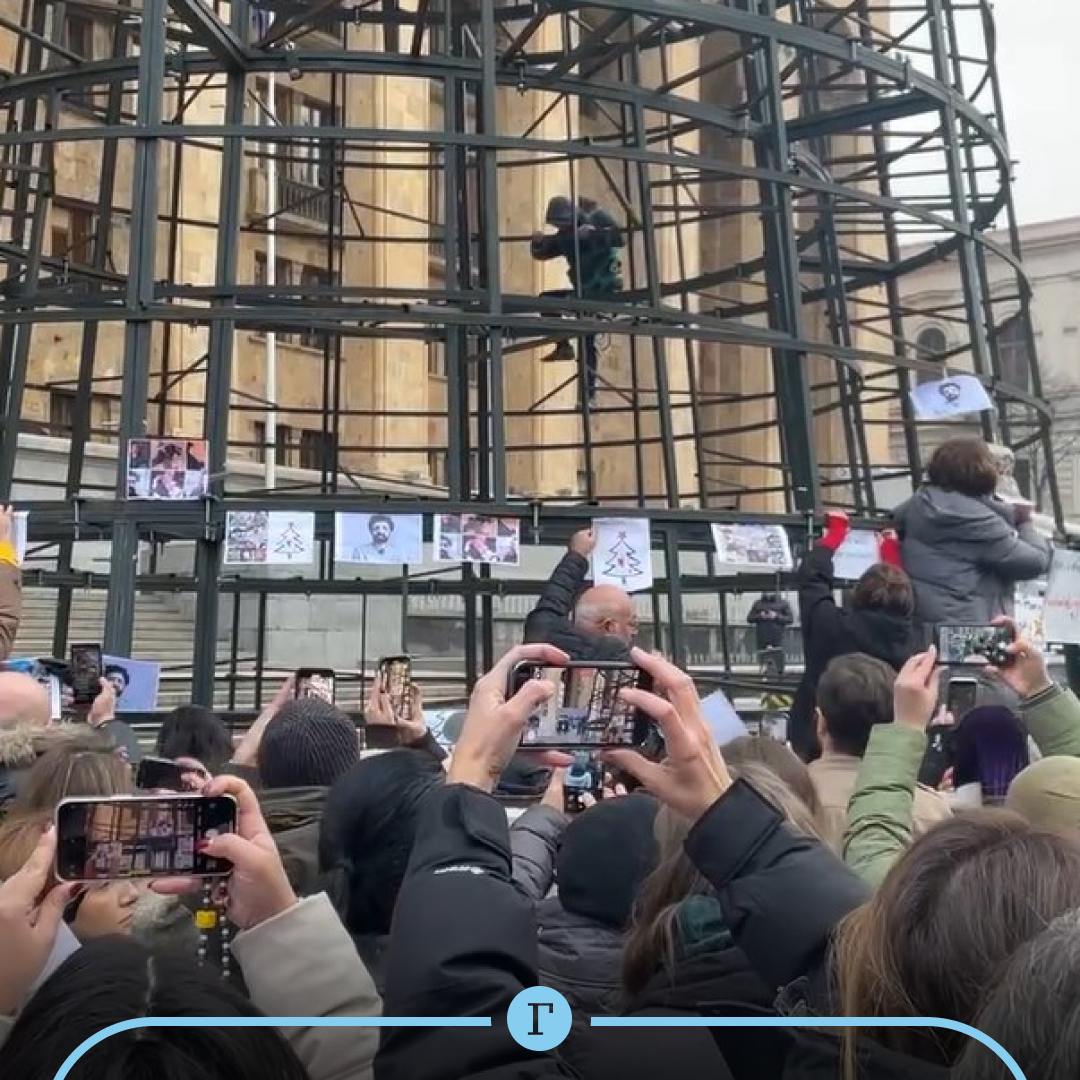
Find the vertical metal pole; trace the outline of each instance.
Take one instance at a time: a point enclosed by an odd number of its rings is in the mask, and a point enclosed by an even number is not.
[[[95,321],[88,321],[83,326],[77,382],[76,397],[65,487],[65,498],[69,503],[80,494],[82,483],[86,446],[91,436],[91,413],[94,369],[100,325]],[[119,140],[110,138],[103,144],[92,263],[95,270],[104,271],[107,263],[114,213],[113,209]],[[57,610],[53,636],[52,655],[59,658],[66,654],[73,595],[72,585],[64,584],[57,590]],[[122,121],[123,85],[117,80],[110,86],[105,118],[106,126],[116,126]],[[56,568],[61,575],[71,570],[74,539],[64,539],[59,546]],[[117,23],[114,39],[114,56],[119,58],[127,55],[128,29],[122,20]]]
[[[790,477],[789,506],[799,511],[820,507],[820,491],[805,351],[800,348],[777,348],[773,350],[774,380],[784,457]],[[805,338],[802,319],[802,291],[799,277],[793,202],[789,183],[768,181],[760,184],[771,326],[802,342]],[[754,145],[758,166],[781,173],[789,169],[789,152],[776,42],[764,37],[755,47],[747,41],[746,73],[752,118],[764,124],[768,134]],[[761,0],[759,14],[775,17],[775,0]],[[744,3],[740,6],[753,8],[757,5]]]
[[[991,369],[974,240],[970,233],[972,226],[958,143],[957,116],[951,100],[946,99],[941,106],[944,148],[952,214],[960,230],[957,252],[963,287],[965,311],[970,333],[970,346],[974,370],[981,375],[991,374]],[[930,35],[935,79],[948,87],[950,83],[944,14],[941,0],[927,0],[929,18],[927,24]],[[990,412],[982,412],[979,417],[985,439],[992,440],[997,436],[996,416]]]
[[[658,336],[652,336],[651,341],[655,371],[656,405],[660,432],[666,504],[670,507],[678,507],[680,503],[678,473],[670,408],[670,394],[665,340]],[[643,246],[649,303],[655,309],[662,303],[659,261],[657,251],[649,166],[641,161],[635,165],[640,202]],[[640,101],[632,105],[632,117],[634,144],[643,153],[649,149],[644,113]],[[639,48],[635,45],[631,53],[631,76],[634,83],[640,84]],[[631,18],[629,33],[634,35],[636,19]]]
[[[141,24],[132,191],[132,207],[118,463],[115,490],[117,500],[126,498],[126,454],[130,439],[144,436],[154,326],[145,311],[155,298],[155,261],[157,248],[159,159],[160,146],[157,134],[147,134],[162,122],[165,44],[165,0],[144,0]],[[125,518],[114,523],[104,638],[105,651],[119,656],[130,656],[134,618],[139,531],[138,521]]]
[[[487,309],[494,320],[503,314],[500,241],[500,210],[497,153],[494,147],[485,144],[480,151],[481,177],[481,204],[483,265]],[[487,495],[496,503],[504,502],[506,497],[506,464],[503,363],[503,328],[492,325],[487,332],[489,372],[487,423],[490,427],[490,483]],[[482,0],[480,29],[481,71],[479,130],[484,137],[498,134],[496,65],[495,0]]]
[[[255,695],[254,699],[256,712],[261,711],[263,698],[263,676],[265,665],[265,643],[268,595],[265,591],[260,590],[258,594],[256,624],[255,679]]]
[[[264,396],[267,404],[264,425],[266,447],[264,457],[264,487],[270,491],[276,486],[277,414],[277,330],[271,325],[265,333]],[[272,290],[277,284],[278,156],[281,144],[274,142],[268,146],[267,168],[268,208],[266,224],[266,286]],[[278,126],[276,73],[270,72],[267,77],[267,108],[271,125]],[[270,22],[272,27],[275,16],[271,13]]]
[[[16,244],[25,244],[30,251],[25,267],[25,288],[31,291],[39,280],[49,188],[51,184],[53,144],[44,144],[40,149],[28,141],[18,152],[20,171],[13,180],[16,191],[10,234]],[[3,354],[9,369],[5,382],[6,393],[1,402],[7,422],[0,428],[0,502],[9,502],[14,476],[21,416],[34,324],[27,322],[12,329],[12,336],[5,336],[4,345],[12,350]],[[30,133],[37,129],[39,100],[31,96],[24,101],[21,127]],[[28,50],[27,70],[47,69],[50,60],[40,43],[31,40]],[[42,110],[43,128],[50,129],[56,126],[57,95],[54,90]],[[33,31],[44,38],[46,5],[38,5],[34,13]],[[62,32],[64,5],[58,4],[52,28],[52,39],[57,40]],[[23,286],[18,283],[19,271],[14,269],[8,280],[16,296]]]
[[[208,443],[208,468],[213,499],[225,495],[229,412],[235,321],[231,318],[213,320],[209,332],[205,432]],[[221,539],[212,527],[199,542],[196,557],[197,599],[193,672],[193,702],[209,707],[213,705],[218,627]],[[236,306],[234,292],[237,274],[243,170],[243,138],[236,136],[223,138],[219,206],[219,219],[215,281],[224,294],[216,306],[232,311]],[[245,72],[233,70],[227,76],[224,123],[229,128],[244,124]],[[245,41],[249,31],[249,6],[246,0],[232,0],[231,17],[232,30]]]
[[[679,529],[677,525],[669,525],[664,528],[665,560],[668,582],[669,642],[669,652],[676,665],[683,666],[686,662],[686,644],[683,629],[684,622],[679,545]]]

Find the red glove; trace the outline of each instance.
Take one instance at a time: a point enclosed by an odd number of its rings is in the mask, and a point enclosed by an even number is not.
[[[897,568],[902,568],[900,537],[894,529],[882,530],[878,535],[878,543],[879,561]]]
[[[828,511],[825,515],[825,529],[819,543],[830,550],[835,552],[848,536],[850,529],[849,519],[847,513],[840,511]]]

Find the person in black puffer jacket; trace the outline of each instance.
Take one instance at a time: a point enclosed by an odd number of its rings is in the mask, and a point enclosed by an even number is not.
[[[625,933],[640,886],[657,862],[657,845],[652,832],[658,804],[644,792],[604,799],[575,818],[564,833],[556,861],[557,893],[539,903],[537,913],[540,982],[560,991],[570,1003],[579,1022],[587,1016],[614,1012],[621,993],[621,969]]]
[[[760,978],[736,944],[712,886],[695,868],[682,849],[690,824],[666,808],[661,808],[655,823],[661,861],[639,891],[623,958],[620,1015],[641,1017],[709,1015],[759,1017],[772,1015],[776,990]],[[719,1029],[709,1030],[642,1029],[627,1043],[624,1029],[579,1032],[564,1051],[568,1061],[590,1080],[649,1080],[660,1061],[677,1062],[686,1076],[712,1076],[726,1067],[736,1080],[779,1077],[791,1040],[783,1030]],[[738,771],[784,813],[795,829],[816,837],[817,823],[809,809],[779,777],[760,762],[745,762]]]
[[[806,666],[789,716],[788,741],[804,761],[814,761],[820,754],[814,717],[818,682],[830,662],[837,657],[860,652],[881,660],[897,670],[923,646],[914,618],[914,596],[909,578],[895,563],[898,558],[898,545],[894,537],[884,536],[880,548],[883,561],[867,570],[855,585],[849,610],[839,606],[835,601],[834,554],[849,532],[846,514],[827,514],[828,525],[822,539],[804,558],[798,570],[800,614]]]

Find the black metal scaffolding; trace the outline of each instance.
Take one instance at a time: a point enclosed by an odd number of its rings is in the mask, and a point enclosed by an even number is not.
[[[1044,476],[1032,496],[1063,523],[1013,208],[989,4],[970,0],[597,0],[232,0],[24,0],[21,20],[0,30],[15,39],[14,67],[0,83],[0,231],[3,430],[0,440],[0,501],[20,483],[53,484],[56,497],[31,504],[37,583],[59,589],[55,649],[64,648],[73,587],[108,588],[106,647],[129,651],[137,591],[178,590],[196,593],[195,699],[213,701],[220,594],[409,592],[410,581],[336,578],[331,513],[386,506],[388,476],[367,477],[360,462],[384,452],[423,465],[444,453],[446,475],[394,488],[393,506],[430,512],[483,508],[526,518],[525,539],[562,540],[601,506],[650,518],[666,562],[667,646],[680,657],[683,592],[752,587],[751,579],[715,579],[680,566],[680,553],[706,551],[711,520],[782,520],[798,535],[825,505],[876,518],[885,486],[918,484],[925,444],[906,395],[919,376],[967,370],[984,382],[996,406],[965,427],[1007,445]],[[599,199],[625,226],[624,291],[609,301],[542,298],[519,287],[512,265],[542,221],[542,204],[518,221],[514,190],[543,174],[545,191]],[[95,394],[119,399],[118,440],[161,431],[174,407],[209,440],[212,499],[186,505],[125,502],[122,469],[110,490],[95,490],[84,472]],[[288,506],[316,511],[325,550],[315,576],[301,582],[245,580],[221,573],[222,526],[228,510]],[[347,393],[368,341],[427,343],[446,370],[445,399],[413,411]],[[237,422],[276,413],[306,414],[322,437],[311,477],[258,491],[231,486],[229,462],[261,449]],[[303,335],[318,408],[260,399],[236,382],[239,334]],[[17,452],[29,393],[71,391],[70,454],[62,481],[28,475]],[[492,596],[536,588],[468,568],[424,579],[422,589],[463,597],[469,676],[492,657]],[[528,405],[511,404],[506,388],[557,341],[595,334],[604,341],[596,400],[589,400],[583,361]],[[79,251],[59,251],[47,231],[50,208],[66,198],[56,162],[93,147],[92,235]],[[238,254],[247,238],[262,244],[269,228],[324,251],[317,279],[267,285],[243,276]],[[358,124],[359,107],[378,78],[431,87],[431,124],[403,128]],[[419,243],[441,269],[416,283],[378,286],[353,271],[359,253]],[[441,194],[415,213],[408,236],[387,227],[403,210],[365,203],[356,190],[373,176],[422,178]],[[304,86],[318,80],[325,110],[319,127],[261,116],[267,79]],[[579,461],[580,487],[557,495],[520,489],[511,462],[571,451]],[[904,277],[939,261],[957,267],[963,304],[904,306]],[[282,173],[272,220],[248,207],[244,172],[274,157]],[[179,256],[183,229],[217,234],[211,279],[185,280]],[[162,575],[138,561],[147,541],[196,543],[192,573]],[[183,189],[198,179],[184,163],[196,152],[216,156],[214,211],[193,215]],[[65,324],[81,326],[80,349],[69,371],[36,363]],[[109,575],[72,572],[74,541],[111,539]],[[907,337],[914,317],[949,327],[948,352],[932,354]],[[175,343],[189,330],[206,331],[205,353],[177,367]],[[562,422],[558,441],[518,435],[538,416]],[[101,345],[104,326],[124,326],[120,367]],[[418,419],[441,443],[402,435]],[[562,124],[562,138],[540,137],[546,122]],[[1008,230],[1005,247],[986,234],[992,227]]]

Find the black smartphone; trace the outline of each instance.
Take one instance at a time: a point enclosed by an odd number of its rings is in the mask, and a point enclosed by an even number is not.
[[[334,705],[336,698],[336,679],[335,672],[331,669],[309,668],[301,668],[296,671],[294,679],[294,693],[296,698],[316,698]]]
[[[149,791],[163,789],[167,791],[180,792],[184,790],[183,773],[179,765],[169,759],[145,756],[139,762],[136,772],[136,787],[142,790]]]
[[[588,807],[587,795],[598,801],[603,798],[603,765],[592,758],[588,752],[578,752],[572,765],[568,767],[563,782],[563,808],[565,813],[572,814],[579,813]]]
[[[954,721],[958,722],[970,711],[975,707],[977,699],[978,683],[975,678],[967,677],[954,677],[949,680],[946,698],[946,707],[953,717]]]
[[[952,750],[952,739],[955,728],[951,725],[943,725],[931,724],[927,730],[927,746],[918,776],[918,782],[934,789],[939,788],[948,770],[953,765]]]
[[[407,655],[382,658],[378,664],[378,671],[384,691],[388,694],[395,717],[398,722],[407,722],[411,720],[412,702],[412,688],[411,659]]]
[[[613,662],[571,662],[564,667],[551,667],[525,660],[512,670],[507,693],[514,695],[531,679],[545,679],[554,685],[554,694],[529,720],[521,743],[523,747],[570,749],[627,746],[638,746],[645,742],[653,727],[651,719],[623,700],[620,695],[624,689],[651,690],[651,677],[633,664]]]
[[[103,676],[103,666],[102,650],[100,644],[71,644],[70,657],[70,677],[73,694],[73,705],[84,706],[92,704],[101,691],[100,683]]]
[[[231,796],[157,795],[63,799],[56,810],[57,849],[56,876],[63,881],[89,882],[179,876],[225,876],[233,869],[228,861],[207,856],[202,850],[207,839],[236,830],[236,802]]]
[[[936,629],[935,641],[939,662],[944,664],[973,665],[989,663],[1002,664],[1008,659],[1005,649],[1013,641],[1009,627],[989,625],[938,625]]]

